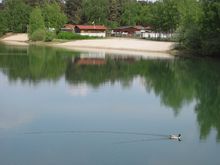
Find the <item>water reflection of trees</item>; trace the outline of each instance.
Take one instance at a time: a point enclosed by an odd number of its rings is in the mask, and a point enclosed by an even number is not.
[[[152,70],[152,74],[145,77],[149,82],[150,80],[151,89],[155,91],[160,97],[163,103],[168,106],[173,108],[175,111],[182,107],[183,104],[196,100],[196,106],[195,111],[197,115],[197,120],[199,124],[200,128],[200,134],[201,138],[206,138],[212,128],[216,128],[218,133],[217,138],[220,139],[220,73],[220,66],[218,61],[203,59],[204,60],[198,59],[189,59],[187,60],[178,60],[171,63],[167,63],[161,64],[164,66],[153,66],[162,68],[158,70],[156,69],[153,70],[157,71],[158,76],[154,75]]]
[[[97,65],[99,66],[91,65],[75,65],[71,63],[68,65],[68,69],[66,71],[66,78],[68,82],[73,83],[78,83],[83,81],[88,83],[96,87],[102,84],[107,81],[113,82],[120,81],[124,84],[128,84],[134,77],[139,76],[143,77],[145,80],[145,86],[147,90],[152,90],[160,97],[163,104],[173,108],[176,115],[183,105],[193,100],[194,94],[194,87],[187,74],[188,73],[181,70],[184,68],[179,68],[180,64],[179,60],[146,60],[148,61],[141,60],[131,64],[124,61],[110,60],[109,58],[106,65]],[[180,71],[177,74],[177,69]]]
[[[203,60],[200,65],[196,64],[197,69],[191,72],[191,74],[196,77],[194,78],[198,81],[195,85],[196,94],[197,104],[195,110],[197,114],[197,120],[199,124],[200,128],[201,138],[206,138],[210,131],[213,127],[217,129],[218,135],[217,133],[217,138],[220,139],[220,73],[220,66],[218,61],[214,62],[215,61],[207,61]]]
[[[160,97],[164,104],[169,106],[173,108],[174,110],[182,107],[182,105],[193,100],[196,100],[196,106],[195,111],[197,115],[197,120],[199,124],[200,128],[200,134],[201,138],[206,138],[212,128],[216,128],[218,133],[217,138],[220,139],[220,77],[220,66],[218,61],[209,60],[205,59],[203,60],[197,59],[192,60],[178,60],[169,66],[165,65],[161,72],[161,77],[167,72],[167,78],[162,78],[161,84],[158,79],[153,76],[146,77],[149,81],[154,81],[151,86],[155,93],[159,93]],[[160,84],[158,88],[158,83]]]
[[[30,46],[29,48],[17,49],[13,47],[7,46],[8,47],[4,47],[0,46],[4,49],[1,49],[0,54],[0,68],[3,68],[3,73],[7,74],[8,77],[10,81],[16,81],[18,80],[30,82],[35,84],[40,81],[43,80],[48,80],[55,81],[61,77],[65,71],[66,69],[66,61],[65,61],[63,56],[60,55],[61,52],[55,49],[43,47]]]
[[[54,49],[33,46],[30,48],[25,50],[21,50],[21,54],[26,52],[29,55],[7,55],[7,53],[4,55],[0,54],[0,68],[6,68],[2,71],[8,76],[10,81],[15,81],[19,79],[25,81],[36,83],[43,80],[57,81],[61,76],[65,74],[66,81],[71,84],[76,84],[84,82],[96,88],[106,82],[115,83],[113,82],[120,81],[124,86],[128,86],[135,76],[141,76],[145,81],[146,91],[153,91],[160,99],[163,104],[173,109],[176,116],[184,105],[195,101],[196,103],[195,111],[197,115],[197,120],[200,127],[200,132],[201,138],[206,138],[212,128],[216,129],[218,133],[217,138],[220,139],[220,66],[218,61],[210,60],[193,59],[169,60],[140,60],[131,63],[124,60],[120,61],[111,59],[107,59],[105,65],[78,65],[73,62],[73,58],[68,54],[70,53]],[[9,53],[13,52],[11,49]]]
[[[133,70],[133,64],[130,65],[130,64],[126,62],[113,60],[109,59],[106,59],[106,65],[76,65],[70,61],[67,69],[65,74],[66,76],[66,80],[70,83],[77,83],[84,82],[89,83],[92,87],[97,87],[101,85],[106,82],[110,82],[113,83],[117,81],[121,81],[123,85],[124,84],[129,84],[129,83],[134,77],[134,76],[138,75],[138,70],[136,69]],[[143,63],[139,63],[140,66]]]
[[[152,60],[144,61],[142,60],[132,64],[118,61],[108,61],[107,65],[95,66],[82,66],[69,64],[66,73],[66,79],[71,83],[76,83],[82,81],[86,82],[94,86],[98,86],[107,81],[115,82],[113,81],[118,80],[125,82],[125,84],[129,84],[129,81],[138,75],[145,79],[145,85],[147,90],[153,90],[156,95],[160,97],[162,103],[167,106],[172,108],[177,116],[182,106],[195,100],[196,102],[196,107],[195,111],[197,114],[197,118],[200,128],[201,138],[206,138],[212,128],[216,128],[218,133],[218,139],[220,139],[220,73],[220,68],[219,63],[212,60],[190,59],[182,59],[180,60],[171,60],[167,61],[163,60]]]

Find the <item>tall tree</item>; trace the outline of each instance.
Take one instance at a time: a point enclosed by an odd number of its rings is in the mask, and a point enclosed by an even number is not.
[[[150,9],[151,5],[147,3],[143,3],[142,1],[139,13],[138,22],[138,24],[143,26],[147,26],[151,25],[151,11]]]
[[[140,4],[133,0],[130,0],[128,1],[123,4],[123,6],[121,18],[121,24],[124,25],[136,25],[138,21],[139,14],[138,14],[140,10]]]
[[[82,8],[82,0],[66,0],[65,5],[66,6],[65,9],[65,13],[66,13],[68,18],[68,22],[75,24],[77,24],[81,22]]]
[[[203,13],[201,6],[202,5],[195,0],[187,0],[179,2],[180,20],[180,24],[178,30],[178,41],[181,47],[183,47],[187,49],[192,49],[197,50],[201,49],[201,33],[200,35],[201,28],[201,24],[199,23],[201,20]]]
[[[23,0],[5,0],[5,6],[6,18],[8,21],[8,30],[14,32],[25,32],[27,31],[27,27],[29,18],[30,12],[31,11],[29,6],[24,3]]]
[[[37,8],[34,8],[30,16],[29,25],[29,27],[28,32],[30,37],[35,31],[36,31],[40,29],[44,29],[43,30],[45,29],[44,17],[43,19],[42,13],[40,8],[36,7]]]
[[[180,24],[178,32],[178,37],[179,45],[184,48],[190,51],[194,54],[200,55],[204,55],[219,56],[220,50],[220,4],[219,0],[184,0],[186,1],[181,1],[179,4],[179,10],[181,14]]]
[[[163,7],[164,13],[163,22],[163,26],[162,31],[168,33],[166,32],[173,33],[174,33],[177,28],[180,16],[179,17],[178,4],[176,0],[163,0]]]
[[[7,20],[5,18],[5,14],[6,16],[5,12],[0,10],[0,36],[2,36],[7,30]]]
[[[67,19],[65,15],[62,11],[60,5],[59,7],[58,3],[54,2],[55,3],[48,3],[43,7],[42,12],[44,19],[46,28],[55,28],[56,30],[57,33],[63,25],[66,23]]]
[[[86,17],[87,23],[103,24],[107,24],[108,12],[108,0],[84,0],[83,3],[83,15]]]
[[[109,20],[112,24],[116,24],[120,22],[120,5],[119,0],[109,0]]]
[[[202,46],[202,54],[207,55],[212,55],[219,56],[220,52],[220,1],[218,0],[209,0],[211,1],[206,0],[202,0],[201,3],[202,8],[203,12],[203,16],[201,20],[201,29],[200,33],[202,34],[201,48]]]

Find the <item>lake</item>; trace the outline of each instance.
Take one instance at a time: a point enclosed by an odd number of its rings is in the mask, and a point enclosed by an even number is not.
[[[220,60],[194,58],[162,59],[151,59],[145,60],[140,57],[122,56],[110,54],[89,52],[73,52],[59,49],[35,46],[23,47],[17,47],[0,45],[0,165],[7,165],[141,165],[163,165],[167,164],[190,165],[205,165],[209,164],[220,165]],[[180,133],[182,141],[170,140],[168,135]]]

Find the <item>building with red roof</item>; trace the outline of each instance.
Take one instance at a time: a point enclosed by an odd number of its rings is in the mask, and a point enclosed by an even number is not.
[[[77,25],[69,24],[65,24],[63,28],[61,29],[62,31],[71,32],[77,33],[81,35],[93,36],[100,37],[106,37],[106,35],[107,27],[106,27],[103,25]]]
[[[70,24],[65,24],[63,28],[60,29],[63,31],[70,32],[74,32],[74,29],[76,25]]]
[[[102,37],[106,37],[106,32],[107,28],[103,25],[76,25],[74,29],[75,29],[75,32],[80,34],[83,35],[93,36]]]

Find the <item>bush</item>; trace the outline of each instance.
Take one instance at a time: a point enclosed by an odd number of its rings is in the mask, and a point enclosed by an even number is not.
[[[210,39],[205,39],[207,40],[202,41],[202,54],[205,55],[209,55],[219,57],[220,47],[220,35],[218,38],[217,34],[215,38],[214,37]]]
[[[28,30],[28,34],[31,40],[33,33],[39,30],[40,29],[45,29],[45,25],[43,16],[42,15],[41,9],[39,8],[34,8],[30,15],[29,24]]]
[[[60,32],[57,37],[59,39],[73,40],[88,39],[93,39],[98,37],[83,36],[75,33],[69,32]]]
[[[0,37],[6,33],[7,31],[7,20],[5,19],[6,15],[5,17],[5,12],[1,11],[0,12]]]
[[[56,36],[55,32],[47,31],[46,33],[45,40],[43,41],[49,42],[53,40]]]
[[[46,31],[43,29],[39,29],[35,31],[34,31],[32,35],[30,37],[31,40],[34,41],[44,41],[46,37]]]

